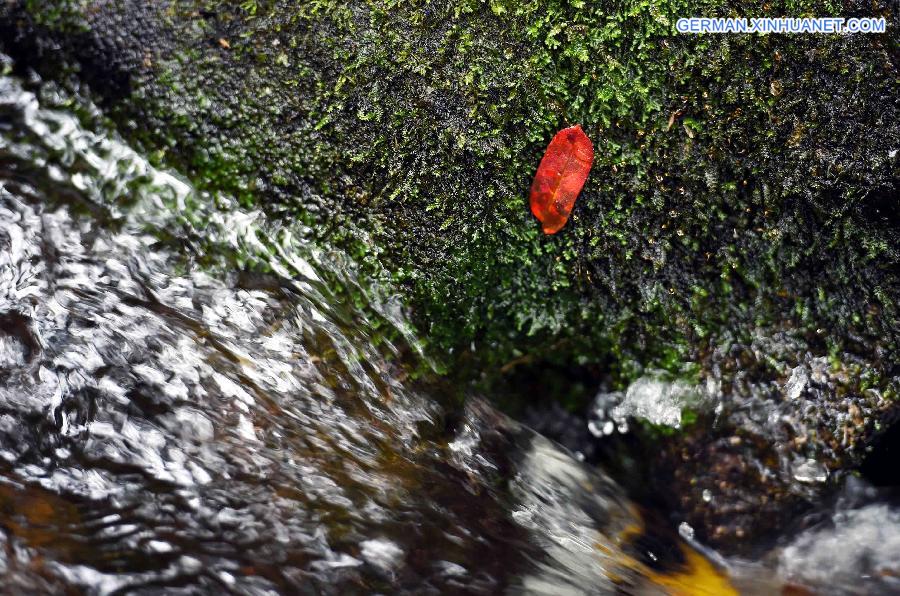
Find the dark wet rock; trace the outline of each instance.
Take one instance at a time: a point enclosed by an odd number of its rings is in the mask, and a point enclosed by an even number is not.
[[[335,288],[321,281],[327,269],[350,285],[363,283],[328,253],[302,251],[269,222],[232,204],[205,205],[197,229],[179,218],[176,207],[203,198],[181,179],[156,169],[112,136],[83,129],[70,113],[46,108],[13,77],[0,76],[0,103],[17,113],[17,126],[0,133],[0,238],[8,239],[0,264],[0,585],[14,593],[308,593],[493,594],[535,583],[607,592],[653,580],[636,568],[640,560],[626,538],[643,521],[614,481],[486,405],[472,400],[457,425],[446,424],[438,378],[411,380],[404,366],[414,347],[376,340],[378,329],[403,324],[402,314],[376,301],[354,306],[332,294]],[[222,252],[259,251],[275,273],[250,279],[190,262],[205,255],[199,247],[218,243]],[[558,537],[560,529],[579,537],[577,544]],[[29,174],[9,166],[30,163]]]

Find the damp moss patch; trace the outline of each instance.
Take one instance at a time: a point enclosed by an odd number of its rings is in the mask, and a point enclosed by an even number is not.
[[[882,15],[897,27],[897,8],[887,3],[788,2],[749,9],[736,3],[697,1],[562,1],[437,3],[222,1],[129,2],[121,6],[61,0],[37,3],[28,0],[2,9],[8,49],[21,63],[87,83],[125,135],[165,165],[177,167],[205,190],[230,194],[277,217],[309,224],[323,240],[344,245],[360,262],[384,265],[405,294],[434,353],[457,371],[497,371],[520,362],[582,365],[603,361],[623,383],[649,366],[676,371],[726,332],[752,336],[754,328],[785,324],[817,334],[837,353],[854,336],[883,352],[897,349],[897,150],[900,145],[897,40],[890,35],[678,36],[673,23],[681,16]],[[579,122],[597,147],[595,165],[566,229],[553,237],[543,235],[527,208],[527,191],[541,154],[556,129]]]

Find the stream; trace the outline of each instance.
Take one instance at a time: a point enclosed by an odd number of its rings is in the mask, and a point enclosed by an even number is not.
[[[576,594],[883,593],[900,590],[900,510],[884,492],[855,480],[812,514],[813,522],[774,545],[756,561],[726,559],[694,542],[689,526],[669,527],[637,505],[606,473],[493,408],[486,396],[462,395],[432,370],[399,297],[384,283],[365,279],[348,256],[311,243],[308,230],[269,220],[223,196],[209,197],[172,172],[160,170],[101,126],[100,111],[45,82],[0,76],[0,581],[8,593],[327,594],[368,593]]]

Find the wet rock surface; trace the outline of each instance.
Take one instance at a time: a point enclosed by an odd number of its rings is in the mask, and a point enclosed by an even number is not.
[[[125,136],[206,188],[225,191],[272,214],[314,222],[317,234],[354,244],[354,226],[368,234],[354,248],[383,263],[403,283],[431,342],[497,367],[522,354],[555,362],[611,355],[627,381],[636,378],[635,367],[698,360],[704,345],[725,342],[732,333],[749,338],[758,325],[796,327],[800,337],[823,330],[823,341],[842,348],[853,336],[896,349],[898,143],[897,54],[891,35],[682,37],[672,33],[672,20],[686,11],[707,14],[706,6],[577,6],[551,1],[521,5],[387,6],[324,2],[310,7],[285,2],[249,3],[241,8],[200,0],[92,4],[69,0],[38,4],[24,0],[3,6],[3,38],[22,69],[32,68],[79,88],[87,85]],[[527,212],[527,190],[544,147],[563,121],[579,121],[597,147],[597,161],[567,233],[545,239]],[[894,4],[848,3],[845,12],[886,17],[889,31],[899,18]],[[801,10],[824,14],[832,10],[813,2]]]
[[[176,166],[203,190],[223,191],[264,210],[272,220],[310,223],[310,236],[348,244],[364,264],[385,264],[416,309],[418,324],[438,352],[490,377],[510,364],[538,369],[588,363],[605,368],[599,402],[575,418],[550,416],[572,426],[552,435],[593,461],[609,462],[648,481],[677,522],[688,521],[700,539],[734,550],[746,549],[822,498],[865,458],[870,439],[896,421],[898,318],[898,113],[896,41],[888,36],[719,37],[712,41],[670,36],[669,21],[688,9],[663,3],[599,27],[623,8],[617,4],[584,10],[554,2],[516,7],[468,6],[456,12],[431,5],[388,11],[377,5],[323,3],[318,11],[300,10],[292,3],[252,3],[256,12],[197,1],[155,3],[132,0],[123,3],[11,2],[0,9],[4,48],[15,54],[23,76],[30,68],[98,101],[123,135],[146,150],[154,162]],[[527,185],[550,134],[569,118],[580,120],[597,146],[598,161],[565,232],[552,241],[540,237],[526,210]],[[37,353],[14,313],[1,343],[13,368],[29,364]],[[848,12],[884,15],[896,31],[896,4],[849,3]],[[375,561],[391,561],[392,549],[376,541],[365,549]],[[518,393],[523,402],[537,398],[533,389]]]
[[[0,331],[0,583],[8,590],[29,593],[374,593],[602,593],[654,589],[655,575],[680,574],[686,553],[699,554],[665,528],[651,549],[636,546],[646,522],[622,490],[602,472],[584,465],[559,446],[504,416],[482,400],[471,398],[465,404],[438,379],[408,377],[420,349],[392,296],[356,277],[346,258],[304,243],[302,227],[269,226],[265,219],[218,196],[215,210],[200,209],[187,218],[180,206],[213,201],[173,175],[157,169],[114,137],[83,129],[76,118],[60,109],[68,97],[43,88],[45,106],[16,79],[2,75],[0,85]],[[336,287],[366,288],[357,306],[335,296]],[[233,258],[267,262],[269,272],[239,272]],[[720,571],[703,562],[710,578],[728,585]],[[385,325],[410,341],[384,339]],[[669,563],[647,567],[654,550]]]
[[[702,541],[738,551],[758,552],[761,537],[775,537],[799,514],[811,508],[842,483],[867,458],[873,443],[889,454],[891,437],[886,435],[896,417],[896,377],[885,385],[867,386],[868,365],[845,365],[854,360],[853,354],[815,356],[804,349],[808,344],[784,332],[771,335],[761,333],[751,345],[732,343],[710,353],[697,380],[691,382],[652,370],[620,392],[601,391],[581,412],[566,412],[559,406],[526,409],[523,420],[589,461],[617,471],[615,476],[633,492],[670,512],[671,523],[688,522]],[[897,478],[884,454],[864,474],[889,486],[896,486]],[[891,366],[886,362],[879,373],[886,375]]]

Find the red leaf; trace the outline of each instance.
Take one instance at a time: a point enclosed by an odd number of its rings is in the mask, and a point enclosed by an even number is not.
[[[566,223],[576,200],[582,189],[592,165],[594,153],[592,143],[578,124],[558,132],[548,146],[535,175],[530,194],[530,204],[532,213],[542,224],[543,231],[547,234],[553,234],[560,230]]]

